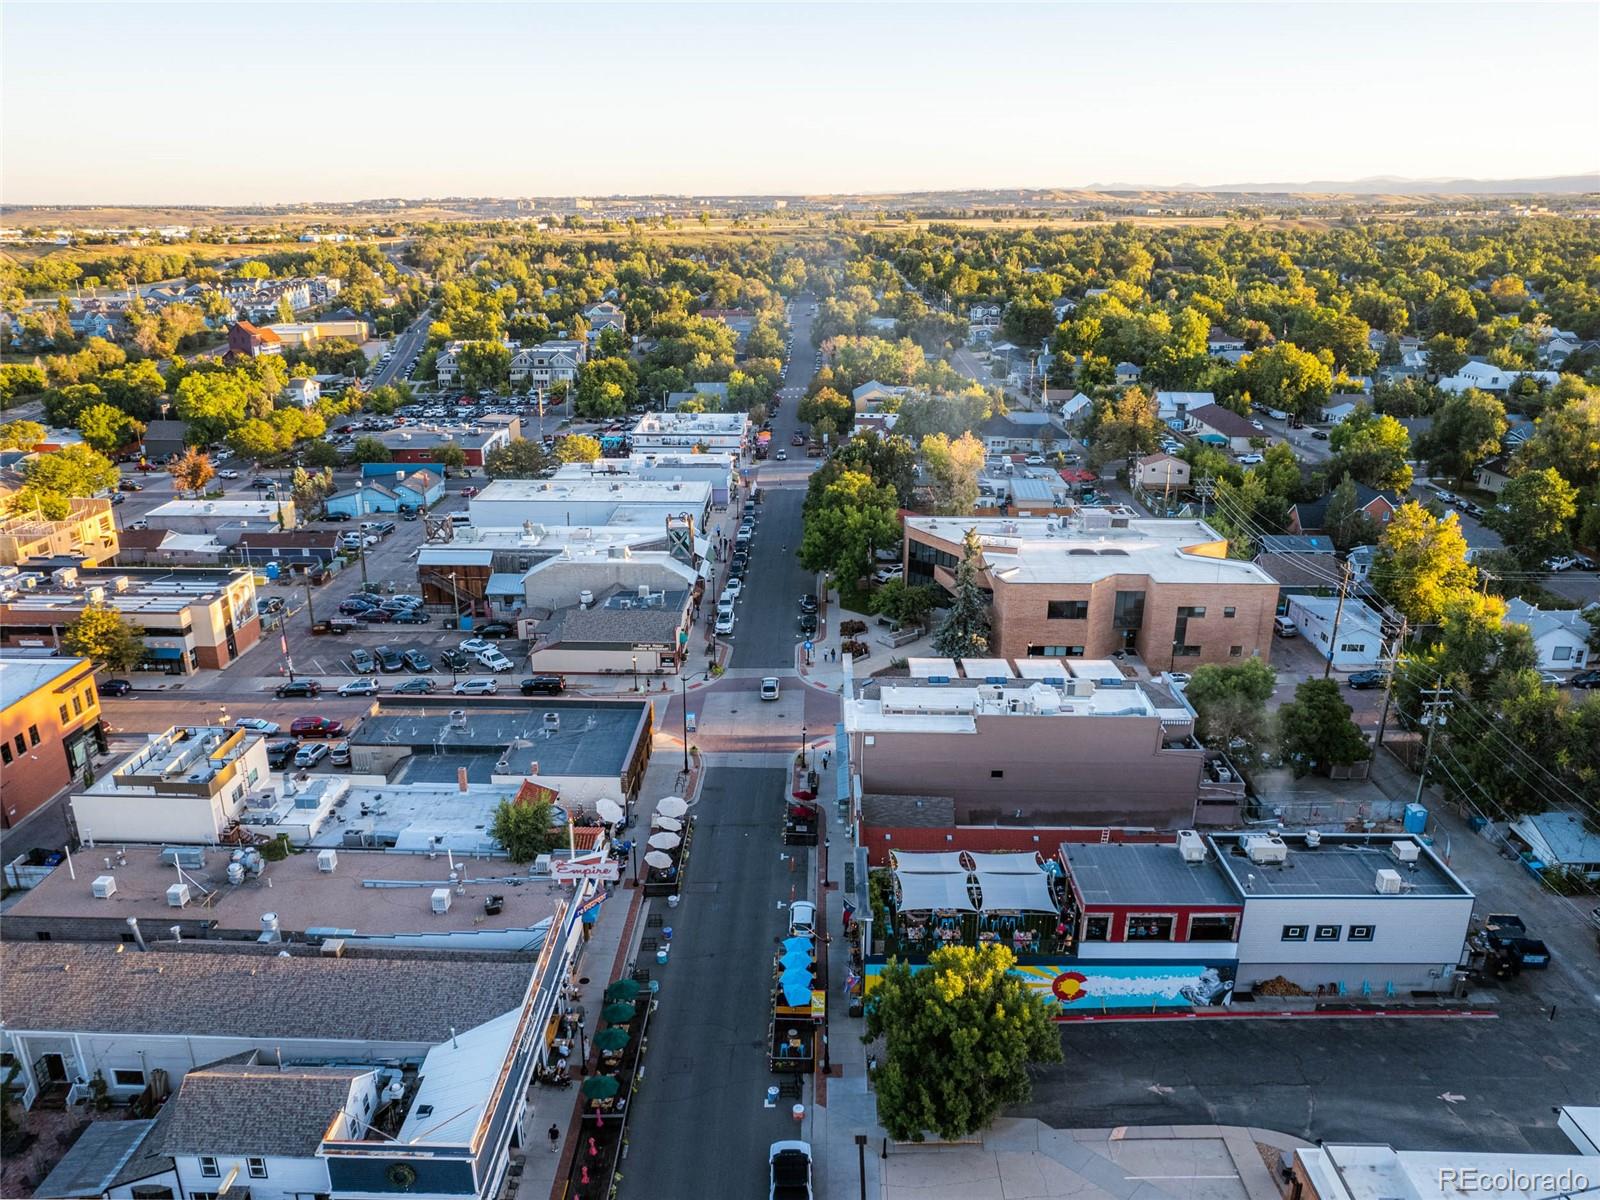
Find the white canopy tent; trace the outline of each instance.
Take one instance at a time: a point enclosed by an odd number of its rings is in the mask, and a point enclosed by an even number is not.
[[[932,852],[928,853],[893,851],[890,856],[896,875],[912,873],[922,874],[927,873],[937,874],[957,872],[964,874],[969,870],[960,852]]]
[[[964,872],[931,873],[927,872],[895,873],[899,894],[898,910],[902,912],[915,912],[943,910],[977,911],[968,891],[968,875]]]
[[[967,852],[975,870],[980,873],[1009,874],[1037,874],[1041,872],[1041,866],[1036,852]]]
[[[1036,870],[1033,874],[980,872],[976,876],[981,896],[981,912],[1009,911],[1055,913],[1059,909],[1052,899],[1046,875]]]

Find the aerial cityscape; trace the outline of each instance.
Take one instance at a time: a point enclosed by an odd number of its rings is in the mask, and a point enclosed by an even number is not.
[[[486,4],[118,5],[13,1],[0,20],[0,1200],[1600,1200],[1600,7],[1590,3]]]

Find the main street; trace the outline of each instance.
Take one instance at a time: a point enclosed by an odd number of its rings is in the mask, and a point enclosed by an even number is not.
[[[392,356],[388,363],[380,368],[373,380],[374,387],[395,383],[406,377],[407,367],[412,357],[420,353],[426,343],[429,326],[432,320],[432,309],[428,308],[410,325],[391,341]]]
[[[674,926],[670,964],[653,970],[661,981],[649,1077],[636,1098],[624,1174],[635,1175],[650,1195],[665,1200],[696,1200],[708,1196],[758,1195],[766,1188],[766,1147],[773,1141],[796,1135],[788,1103],[765,1109],[765,1092],[776,1080],[765,1064],[773,954],[786,932],[789,900],[809,897],[814,868],[812,851],[782,846],[781,819],[789,759],[799,747],[803,722],[812,736],[828,734],[837,718],[838,700],[803,683],[795,672],[799,596],[815,589],[815,580],[796,563],[804,480],[813,464],[802,460],[761,465],[758,476],[764,497],[732,644],[731,674],[689,697],[699,730],[690,739],[711,755],[696,811],[696,833],[683,904],[666,919]],[[809,305],[803,302],[794,323],[795,351],[786,371],[782,410],[773,421],[774,453],[799,427],[795,415],[799,394],[812,376]],[[783,693],[778,704],[760,702],[757,689],[762,674],[779,676]],[[678,729],[681,716],[676,698],[662,728]]]

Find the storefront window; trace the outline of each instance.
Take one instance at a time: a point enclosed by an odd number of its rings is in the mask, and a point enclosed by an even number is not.
[[[1191,917],[1189,924],[1189,941],[1233,941],[1237,918],[1231,915],[1204,915]]]
[[[1083,940],[1088,941],[1107,941],[1109,936],[1109,916],[1086,916],[1084,927]]]
[[[1128,918],[1126,938],[1131,941],[1172,941],[1175,920],[1172,914],[1131,914]]]

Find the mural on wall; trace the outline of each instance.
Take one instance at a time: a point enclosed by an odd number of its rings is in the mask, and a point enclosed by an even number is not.
[[[1231,1002],[1235,979],[1235,963],[1089,963],[1064,959],[1015,965],[1011,970],[1033,990],[1057,1005],[1063,1019],[1110,1010],[1225,1006]],[[870,993],[885,963],[868,961],[866,987]]]

